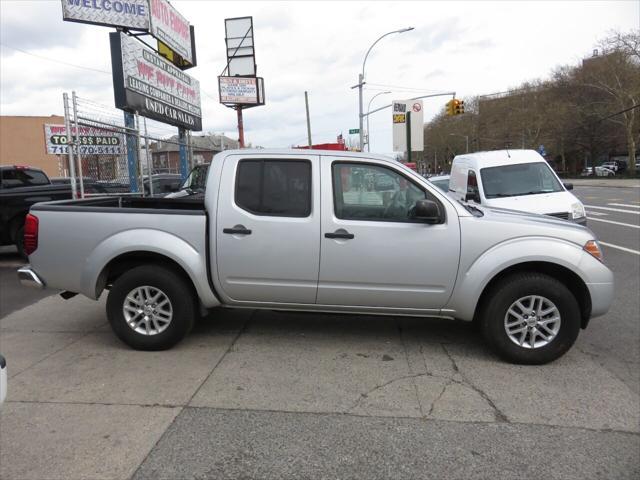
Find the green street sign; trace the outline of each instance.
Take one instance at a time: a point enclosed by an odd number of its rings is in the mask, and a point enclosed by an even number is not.
[[[349,134],[358,134],[360,132],[359,128],[355,128],[357,129],[349,129]]]

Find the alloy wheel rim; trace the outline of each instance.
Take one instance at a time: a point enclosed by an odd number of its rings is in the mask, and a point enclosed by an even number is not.
[[[559,310],[553,302],[545,297],[537,295],[531,295],[520,298],[512,303],[504,317],[504,327],[508,337],[514,343],[522,348],[535,349],[546,346],[556,338],[561,326],[561,318]]]
[[[166,330],[171,322],[173,315],[173,311],[171,302],[167,295],[161,290],[156,287],[150,286],[141,286],[132,290],[127,294],[123,303],[123,315],[128,326],[138,333],[147,336],[156,335]]]

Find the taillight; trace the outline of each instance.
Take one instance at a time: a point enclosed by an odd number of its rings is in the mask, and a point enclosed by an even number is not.
[[[24,251],[28,256],[35,252],[38,246],[38,226],[39,222],[37,217],[31,214],[27,214],[25,219],[24,230],[24,239],[23,243]]]

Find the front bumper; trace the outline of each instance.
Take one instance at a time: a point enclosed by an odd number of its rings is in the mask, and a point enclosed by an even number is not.
[[[587,226],[587,217],[585,216],[586,217],[581,217],[574,220],[573,221],[578,224],[583,226]]]
[[[45,284],[44,282],[31,267],[30,265],[26,265],[26,266],[19,268],[17,272],[20,283],[24,286],[41,289],[45,289]]]

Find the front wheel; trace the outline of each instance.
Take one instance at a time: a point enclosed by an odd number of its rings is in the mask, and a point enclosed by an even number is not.
[[[535,273],[522,273],[509,276],[498,283],[491,292],[481,317],[482,332],[486,340],[500,356],[511,362],[521,364],[545,364],[562,356],[573,345],[579,333],[581,321],[579,306],[573,294],[563,283],[547,275]]]
[[[194,295],[188,283],[179,275],[169,269],[152,264],[135,268],[125,273],[116,280],[109,293],[106,306],[108,320],[114,332],[124,343],[137,350],[166,350],[177,344],[191,329],[194,321],[196,308]]]

